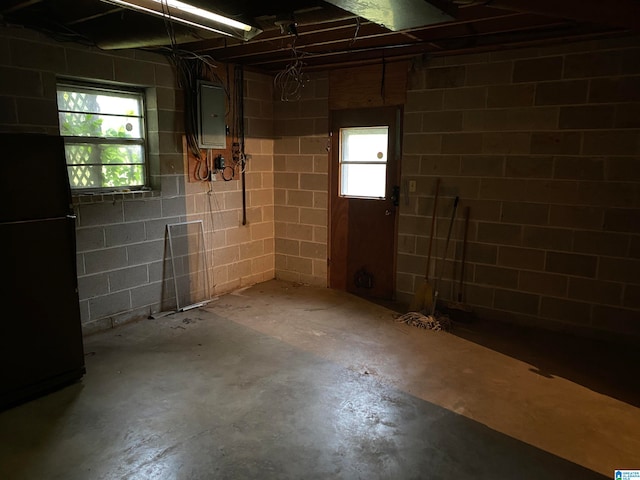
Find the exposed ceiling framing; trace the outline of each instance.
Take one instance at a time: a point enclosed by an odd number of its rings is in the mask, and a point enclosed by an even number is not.
[[[623,35],[640,29],[640,3],[636,0],[530,0],[430,0],[430,4],[446,12],[446,20],[422,25],[395,31],[370,21],[358,5],[390,5],[386,0],[340,0],[342,6],[353,6],[350,11],[335,6],[336,1],[304,0],[274,0],[269,2],[246,0],[191,0],[195,4],[235,18],[242,18],[261,28],[264,32],[247,42],[176,24],[172,28],[173,38],[180,49],[211,57],[219,61],[241,64],[274,73],[286,67],[296,55],[310,69],[324,69],[342,65],[378,62],[383,58],[390,60],[423,55],[434,56],[456,53],[468,53],[576,39],[586,39],[615,34]],[[171,45],[167,23],[161,19],[117,7],[99,0],[4,0],[0,9],[1,18],[7,24],[19,24],[45,31],[61,39],[94,44],[104,49],[139,48],[165,51]],[[411,5],[425,0],[404,0],[397,5]],[[404,17],[411,16],[412,11],[401,11]],[[296,35],[286,26],[294,24]]]

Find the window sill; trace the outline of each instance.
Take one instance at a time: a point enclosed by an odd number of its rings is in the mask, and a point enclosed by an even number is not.
[[[97,193],[85,192],[72,193],[72,204],[78,204],[95,203],[114,202],[120,200],[136,200],[149,198],[153,198],[161,196],[160,191],[154,190],[128,190],[124,191],[102,192]]]

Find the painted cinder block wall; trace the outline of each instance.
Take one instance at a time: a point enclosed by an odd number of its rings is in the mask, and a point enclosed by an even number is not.
[[[188,182],[182,146],[183,126],[183,96],[176,84],[173,68],[163,56],[135,50],[108,52],[71,43],[59,43],[28,29],[0,28],[0,130],[6,132],[34,132],[58,135],[56,78],[65,77],[139,87],[145,89],[147,105],[148,150],[153,190],[149,192],[90,196],[75,196],[73,201],[77,216],[78,279],[83,331],[88,333],[140,318],[163,309],[173,290],[164,273],[165,239],[166,224],[201,219],[205,226],[212,295],[226,292],[274,277],[273,200],[273,106],[271,77],[247,72],[244,83],[248,106],[246,152],[250,157],[246,168],[247,191],[247,225],[242,225],[240,181],[217,182],[212,185]],[[20,180],[37,195],[33,181],[26,177]]]
[[[454,231],[454,243],[441,288],[444,298],[455,296],[452,271],[460,257],[463,207],[472,207],[464,299],[482,316],[581,331],[638,334],[640,279],[638,132],[639,83],[638,39],[622,38],[436,59],[412,69],[405,108],[403,188],[409,179],[417,181],[417,192],[401,200],[397,297],[408,302],[423,276],[435,177],[442,178],[436,253],[441,253],[451,202],[456,194],[462,198]],[[181,136],[182,98],[165,58],[138,51],[105,52],[68,43],[61,44],[29,30],[1,28],[0,33],[0,130],[58,133],[55,97],[56,75],[141,86],[147,90],[149,139],[154,191],[145,193],[74,199],[78,213],[79,278],[84,329],[89,332],[148,315],[161,307],[163,238],[165,223],[195,219],[205,222],[212,251],[214,294],[275,277],[326,286],[328,75],[314,72],[299,102],[281,102],[269,76],[246,73],[248,219],[249,227],[241,227],[239,183],[217,183],[211,196],[206,185],[186,182]]]
[[[274,115],[274,175],[276,274],[277,279],[327,287],[328,195],[328,100],[329,90],[327,73],[312,73],[302,89],[300,100],[282,101],[282,93],[277,87],[274,91],[275,98]]]
[[[403,186],[410,180],[417,182],[417,191],[401,204],[398,261],[398,298],[408,301],[424,277],[435,180],[441,178],[436,253],[441,257],[454,196],[461,196],[452,243],[440,288],[445,300],[457,298],[463,227],[463,209],[470,206],[470,221],[463,301],[484,317],[593,334],[609,333],[640,337],[640,39],[628,37],[433,59],[422,65],[415,63],[410,75],[404,119]]]

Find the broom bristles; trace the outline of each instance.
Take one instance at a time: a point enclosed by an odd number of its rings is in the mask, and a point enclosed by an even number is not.
[[[447,315],[442,315],[437,316],[431,315],[425,315],[419,312],[411,311],[398,317],[396,321],[399,323],[403,323],[420,328],[438,331],[449,331],[451,327],[451,323]]]

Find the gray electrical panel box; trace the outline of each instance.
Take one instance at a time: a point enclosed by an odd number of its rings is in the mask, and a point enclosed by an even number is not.
[[[222,85],[201,81],[198,84],[198,145],[200,148],[217,149],[226,149],[226,127],[225,118],[226,110],[225,93]]]

